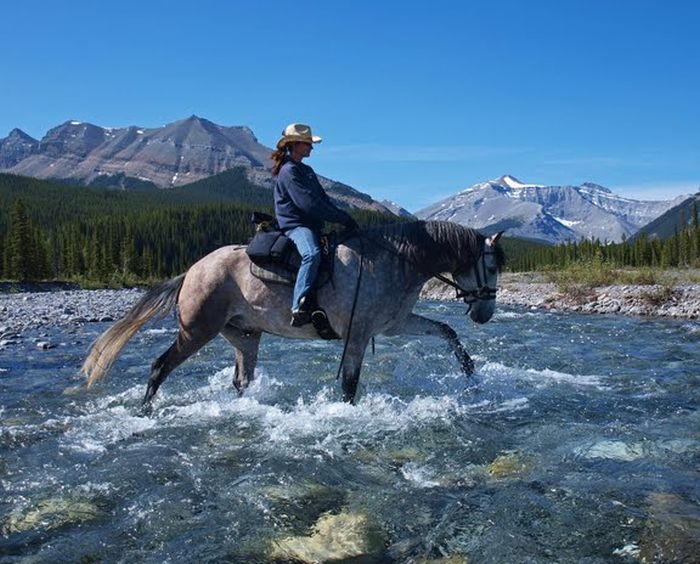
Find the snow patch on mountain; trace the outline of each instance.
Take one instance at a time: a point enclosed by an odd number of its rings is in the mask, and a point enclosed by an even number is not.
[[[543,241],[555,244],[584,238],[612,242],[617,242],[629,237],[642,227],[687,197],[683,196],[667,201],[639,201],[617,195],[607,188],[590,182],[578,186],[568,185],[546,185],[523,182],[512,175],[506,175],[473,185],[416,213],[420,219],[435,219],[451,221],[490,232],[505,228],[509,235]]]

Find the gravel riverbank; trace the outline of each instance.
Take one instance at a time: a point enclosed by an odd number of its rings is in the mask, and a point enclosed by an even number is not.
[[[515,305],[530,308],[598,314],[613,314],[664,317],[684,319],[700,319],[700,284],[680,283],[670,286],[644,286],[620,285],[599,287],[574,295],[563,295],[555,285],[533,274],[506,273],[502,276],[498,299],[499,304]],[[122,316],[138,299],[144,292],[140,289],[106,290],[66,290],[36,291],[39,286],[19,287],[25,291],[0,293],[0,347],[8,346],[28,331],[57,326],[77,327],[85,323],[113,321]],[[454,290],[433,279],[426,287],[421,297],[427,299],[454,300]]]
[[[682,282],[666,285],[613,285],[581,290],[574,294],[564,294],[555,285],[536,274],[528,273],[505,273],[499,280],[500,287],[497,300],[499,304],[515,305],[529,308],[597,314],[612,314],[689,319],[700,319],[700,284]],[[425,287],[420,297],[427,299],[450,300],[454,299],[454,290],[436,280],[432,280]]]
[[[7,346],[29,331],[60,326],[78,327],[86,323],[113,321],[121,317],[139,298],[144,292],[139,289],[124,289],[120,290],[64,290],[0,293],[0,347]],[[44,342],[39,340],[39,346]]]

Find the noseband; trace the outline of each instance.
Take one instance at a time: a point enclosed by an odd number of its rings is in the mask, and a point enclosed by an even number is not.
[[[466,290],[454,281],[447,278],[439,273],[434,277],[449,285],[456,289],[456,298],[463,300],[468,307],[467,312],[471,311],[472,306],[478,301],[492,300],[496,298],[497,292],[497,288],[488,286],[485,279],[482,279],[482,276],[477,266],[479,261],[481,261],[482,269],[485,276],[486,270],[486,256],[496,254],[495,251],[490,251],[482,250],[474,265],[477,288],[473,290]]]

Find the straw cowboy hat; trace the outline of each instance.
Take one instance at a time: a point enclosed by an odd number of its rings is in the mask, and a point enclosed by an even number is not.
[[[280,139],[277,144],[277,148],[281,149],[288,143],[294,142],[317,143],[321,142],[323,138],[313,135],[310,126],[304,124],[294,123],[287,126],[283,131]]]

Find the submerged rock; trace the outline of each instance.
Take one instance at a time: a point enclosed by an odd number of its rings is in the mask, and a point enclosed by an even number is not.
[[[384,550],[384,537],[371,523],[368,515],[357,513],[351,513],[344,509],[338,514],[325,514],[320,517],[314,526],[312,532],[309,536],[290,536],[276,541],[270,550],[269,557],[275,560],[288,560],[312,563],[340,560],[375,554]]]
[[[581,447],[574,450],[576,454],[585,458],[594,459],[607,459],[625,462],[636,460],[645,456],[644,446],[637,443],[627,443],[617,440],[603,440],[586,447]]]
[[[700,509],[697,505],[686,502],[677,495],[666,493],[656,493],[649,496],[649,516],[644,533],[639,543],[639,557],[642,563],[663,562],[686,563],[697,563],[700,552]]]
[[[531,461],[515,451],[498,455],[488,466],[486,470],[490,477],[496,479],[502,479],[517,478],[528,472],[532,466]]]
[[[418,558],[411,561],[417,564],[468,564],[468,560],[466,557],[459,555],[452,555],[454,556],[449,556],[434,558]]]
[[[91,500],[83,498],[66,498],[58,497],[39,501],[22,510],[11,513],[2,526],[2,533],[5,537],[11,534],[29,531],[34,529],[49,530],[58,528],[65,525],[78,523],[95,519],[100,517],[101,511]]]
[[[263,494],[268,503],[276,522],[293,532],[304,532],[315,525],[319,515],[340,512],[346,503],[346,493],[342,490],[307,481],[303,481],[287,484],[264,487]]]

